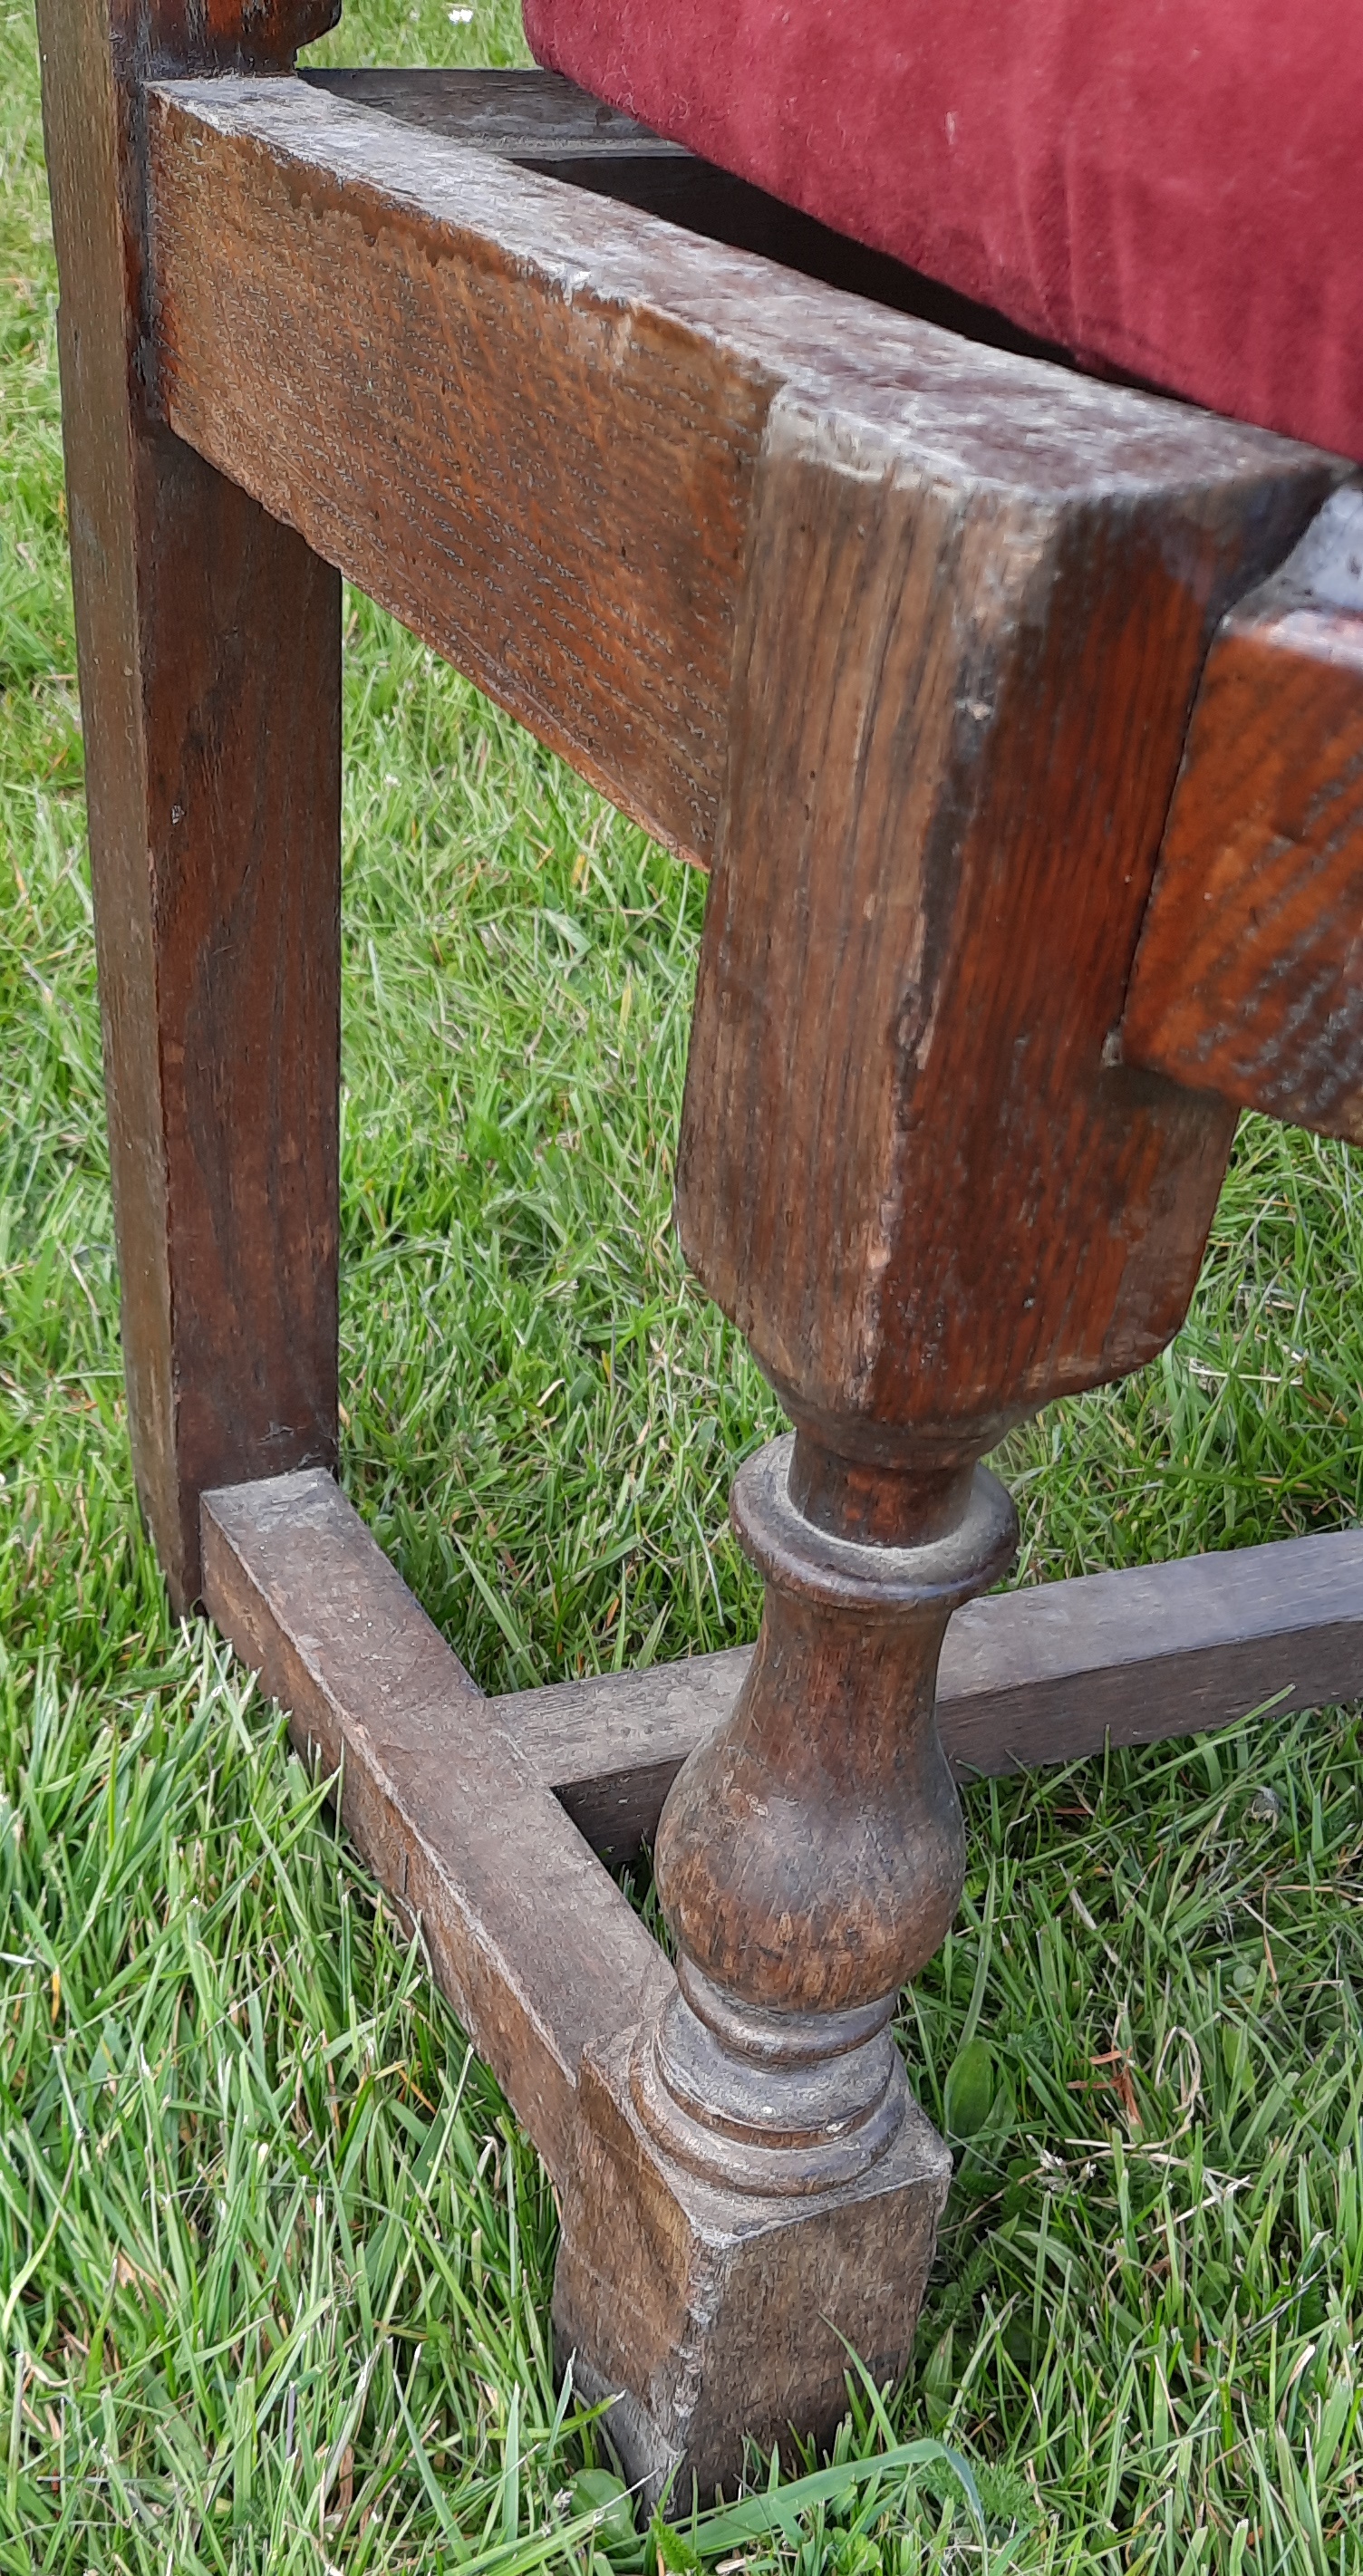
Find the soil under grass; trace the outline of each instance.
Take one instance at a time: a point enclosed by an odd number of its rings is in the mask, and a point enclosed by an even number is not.
[[[0,2369],[0,2568],[146,2575],[567,2565],[554,2502],[593,2442],[556,2398],[546,2340],[556,2212],[543,2174],[263,1705],[205,1627],[171,1622],[132,1503],[118,1341],[62,495],[54,320],[31,15],[0,15]],[[957,1928],[902,2018],[912,2081],[961,2162],[912,2372],[884,2409],[857,2395],[840,2453],[940,2433],[974,2468],[985,2532],[941,2466],[904,2471],[811,2513],[804,2541],[749,2545],[743,2564],[842,2570],[1340,2571],[1363,2567],[1358,2331],[1363,2325],[1363,1758],[1355,1714],[1334,1711],[970,1792],[971,1874]],[[732,1467],[780,1418],[740,1342],[683,1276],[669,1225],[670,1161],[704,888],[363,599],[347,601],[343,1396],[346,1488],[460,1653],[491,1690],[730,1644],[754,1633],[758,1594],[724,1521]],[[1348,1151],[1246,1122],[1194,1312],[1170,1354],[1126,1387],[1055,1409],[1004,1453],[1026,1522],[1019,1582],[1341,1524],[1363,1506],[1363,1208]],[[478,0],[472,17],[424,4],[358,9],[319,52],[327,60],[519,60],[515,9]]]

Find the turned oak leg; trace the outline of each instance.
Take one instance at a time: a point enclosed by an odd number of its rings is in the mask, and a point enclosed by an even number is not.
[[[625,2390],[610,2423],[635,2474],[711,2486],[739,2471],[745,2433],[768,2447],[794,2428],[826,2438],[843,2411],[849,2346],[883,2380],[905,2366],[951,2167],[913,2099],[889,2031],[897,1992],[943,1940],[963,1883],[964,1834],[933,1711],[938,1654],[951,1612],[1005,1569],[1015,1540],[1011,1503],[979,1458],[1039,1403],[1133,1369],[1176,1331],[1193,1288],[1234,1125],[1224,1105],[1123,1067],[1113,1038],[1207,637],[1223,605],[1293,533],[1266,520],[1250,484],[1205,490],[1048,484],[1023,458],[1015,491],[918,467],[869,421],[837,437],[794,400],[774,405],[763,450],[734,680],[726,805],[706,920],[678,1162],[678,1224],[691,1267],[745,1334],[797,1427],[739,1473],[732,1517],[767,1586],[758,1652],[732,1717],[680,1770],[657,1830],[656,1884],[678,1951],[678,1988],[653,2023],[585,2059],[554,2306],[558,2339],[593,2394]]]
[[[60,353],[98,960],[130,1429],[139,1491],[174,1603],[188,1607],[200,1590],[198,1504],[201,1488],[335,1459],[336,1404],[339,979],[339,576],[157,421],[141,269],[139,68],[245,68],[283,61],[335,11],[216,10],[194,36],[175,2],[106,14],[96,0],[42,0],[45,127],[61,283]]]
[[[678,1992],[639,2064],[635,2095],[654,2134],[697,2172],[771,2193],[809,2193],[861,2176],[884,2154],[904,2118],[908,2089],[889,2029],[900,1987],[932,1957],[952,1923],[964,1877],[965,1843],[958,1795],[937,1734],[935,1688],[939,1652],[950,1613],[1006,1569],[1017,1541],[1012,1499],[984,1469],[920,1480],[878,1479],[878,1493],[894,1510],[894,1542],[866,1542],[799,1440],[783,1439],[747,1463],[734,1486],[733,1517],[740,1541],[767,1581],[762,1627],[753,1664],[730,1721],[685,1766],[665,1806],[654,1853],[658,1892],[678,1949]]]
[[[884,2383],[903,2370],[950,2180],[950,2156],[913,2101],[890,2026],[901,1985],[931,1958],[949,1928],[962,1888],[966,1844],[957,1792],[937,1734],[934,1684],[950,1613],[1006,1569],[1017,1539],[1013,1502],[987,1470],[966,1466],[920,1475],[844,1473],[806,1437],[774,1441],[739,1472],[731,1507],[738,1536],[767,1581],[755,1660],[730,1718],[685,1764],[665,1804],[654,1851],[657,1888],[677,1949],[677,1984],[656,2019],[582,2060],[577,2161],[569,2176],[555,2294],[556,2341],[589,2397],[615,2396],[609,2426],[628,2469],[652,2494],[680,2472],[679,2502],[734,2478],[747,2436],[768,2448],[794,2428],[827,2440],[845,2409],[849,2352]]]

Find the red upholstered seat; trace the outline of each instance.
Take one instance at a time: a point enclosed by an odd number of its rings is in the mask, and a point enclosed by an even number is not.
[[[527,36],[538,59],[672,139],[1071,350],[1083,363],[1134,373],[1220,410],[1363,459],[1363,0],[524,0]]]

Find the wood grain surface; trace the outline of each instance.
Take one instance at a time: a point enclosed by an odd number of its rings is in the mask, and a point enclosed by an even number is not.
[[[645,220],[378,113],[363,114],[311,86],[264,82],[159,91],[152,98],[151,172],[162,387],[173,425],[667,842],[693,852],[709,850],[721,776],[733,607],[741,558],[744,486],[750,479],[767,393],[759,375],[738,378],[700,334],[679,331],[666,307],[663,256],[652,303],[612,256],[612,232]]]
[[[822,2452],[846,2415],[849,2348],[879,2388],[899,2381],[907,2364],[951,2177],[951,2152],[912,2101],[888,2154],[855,2183],[812,2200],[783,2202],[721,2189],[662,2155],[641,2118],[636,2097],[638,2055],[624,2035],[583,2057],[576,2151],[564,2199],[553,2308],[555,2354],[560,2368],[573,2356],[575,2391],[586,2404],[607,2402],[610,2439],[649,2508],[670,2485],[668,2513],[681,2518],[721,2487],[732,2493],[751,2459],[750,2443],[783,2453],[788,2469],[803,2464],[792,2433],[804,2433]]]
[[[937,1715],[943,1747],[959,1781],[1100,1755],[1107,1745],[1137,1745],[1220,1729],[1271,1703],[1268,1718],[1363,1697],[1363,1531],[1346,1530],[990,1595],[957,1611],[947,1630],[938,1676]],[[614,1865],[622,1865],[654,1834],[667,1792],[686,1757],[728,1719],[748,1670],[752,1649],[737,1648],[668,1665],[542,1687],[496,1700],[496,1715],[535,1777],[552,1787],[583,1834]]]
[[[905,2356],[947,2174],[887,2033],[897,1986],[941,1941],[964,1864],[956,1795],[935,1734],[932,1678],[950,1610],[1004,1563],[1014,1519],[974,1457],[1039,1402],[1138,1366],[1177,1328],[1193,1282],[1232,1130],[1226,1102],[1122,1061],[1116,1031],[1209,636],[1300,537],[1339,469],[1282,441],[946,331],[867,297],[806,233],[807,276],[754,253],[795,239],[789,219],[543,82],[280,77],[332,0],[146,9],[110,33],[95,0],[44,0],[45,81],[64,298],[64,389],[129,1374],[141,1483],[176,1599],[194,1597],[199,1487],[208,1607],[341,1789],[346,1825],[426,1939],[441,1982],[567,2191],[559,2333],[581,2330],[603,2395],[623,2376],[643,2469],[731,2475],[746,2431],[819,2430],[842,2405],[843,2331],[896,2370]],[[687,1082],[677,1201],[687,1256],[778,1387],[798,1429],[739,1479],[738,1527],[770,1583],[762,1645],[717,1741],[690,1758],[659,1826],[658,1885],[680,1948],[677,1975],[324,1472],[335,1438],[339,569],[353,577],[673,847],[715,863]],[[958,1767],[1049,1733],[1077,1752],[1132,1705],[1131,1642],[1097,1653],[1032,1613],[1040,1665],[1001,1711],[985,1677],[951,1746]],[[1185,1635],[1162,1679],[1232,1689],[1207,1600],[1183,1599]]]
[[[1014,350],[1073,367],[1069,354],[1036,340],[1000,315],[826,226],[783,201],[664,140],[549,71],[347,69],[303,72],[301,77],[341,101],[503,156],[525,167],[662,217],[713,241],[756,253],[798,273],[870,299],[891,310],[913,313],[982,345]]]
[[[61,283],[59,334],[70,523],[126,1378],[138,1488],[177,1607],[198,1593],[198,1492],[205,1482],[334,1455],[336,1338],[340,589],[334,571],[150,416],[142,234],[141,101],[131,77],[145,63],[283,60],[330,19],[328,6],[194,19],[174,7],[105,14],[95,0],[45,0],[40,16],[46,140]]]
[[[927,476],[1056,492],[1102,483],[1285,488],[1281,512],[1266,501],[1265,551],[1284,551],[1329,475],[1282,441],[955,337],[448,138],[302,82],[221,80],[152,90],[148,167],[158,375],[170,423],[667,841],[707,858],[714,841],[728,745],[731,661],[758,451],[775,391],[798,377],[831,421],[872,415]]]
[[[763,2011],[829,2016],[889,1999],[935,1955],[954,1918],[966,1869],[965,1833],[956,1789],[938,1735],[935,1709],[938,1660],[952,1611],[1007,1570],[1016,1548],[1017,1522],[1011,1499],[986,1469],[975,1470],[956,1513],[934,1537],[900,1548],[833,1534],[804,1517],[791,1491],[789,1435],[746,1460],[735,1482],[730,1515],[741,1546],[765,1577],[762,1629],[738,1699],[723,1726],[691,1756],[666,1801],[654,1848],[654,1883],[680,1962],[691,1962],[728,2002]]]
[[[214,1621],[287,1712],[296,1746],[328,1776],[342,1772],[341,1811],[346,1828],[408,1920],[418,1916],[437,1979],[557,2178],[564,2176],[582,2048],[629,2027],[665,1999],[673,1980],[664,1956],[548,1789],[534,1777],[484,1698],[328,1475],[315,1470],[208,1494],[203,1503],[205,1601]]]
[[[711,1294],[745,1334],[795,1422],[837,1456],[893,1463],[976,1455],[1028,1410],[1141,1365],[1178,1329],[1197,1274],[1234,1126],[1228,1108],[1111,1060],[1115,1032],[1206,643],[1226,603],[1292,543],[1332,472],[1309,452],[1200,450],[1201,420],[1151,405],[1167,449],[1077,435],[1066,475],[1046,472],[1020,416],[1002,425],[990,474],[972,449],[908,434],[889,397],[852,423],[790,389],[772,405],[763,446],[734,683],[722,841],[704,936],[678,1164],[677,1201],[683,1251]],[[1064,421],[1068,381],[1055,376],[1053,439]]]
[[[1363,492],[1353,486],[1334,494],[1283,568],[1227,614],[1211,646],[1159,860],[1122,1024],[1123,1055],[1196,1088],[1311,1129],[1363,1142]]]
[[[563,2196],[564,2224],[554,2303],[560,2365],[571,2355],[584,2393],[617,2402],[612,2431],[654,2497],[670,2468],[695,2474],[704,2493],[740,2472],[747,2435],[780,2442],[791,2422],[827,2434],[844,2409],[845,2337],[892,2376],[904,2363],[949,2178],[949,2153],[909,2101],[887,2154],[849,2188],[785,2203],[696,2179],[657,2146],[632,2108],[627,2068],[676,1990],[669,1964],[633,1911],[328,1476],[311,1472],[245,1485],[203,1498],[206,1603],[219,1627],[288,1715],[299,1753],[340,1779],[341,1818],[407,1923],[418,1918],[437,1978],[537,2144]]]
[[[700,167],[683,147],[666,142],[638,122],[593,97],[559,75],[538,69],[302,68],[302,82],[344,103],[534,166],[547,157],[557,164],[585,156],[590,161],[626,156]]]

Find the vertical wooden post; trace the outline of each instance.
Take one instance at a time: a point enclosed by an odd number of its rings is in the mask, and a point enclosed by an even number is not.
[[[960,1811],[935,1724],[936,1663],[950,1613],[1003,1570],[1015,1539],[1012,1504],[978,1461],[1011,1424],[1052,1396],[1125,1373],[1176,1330],[1194,1284],[1235,1121],[1226,1106],[1124,1068],[1112,1043],[1207,637],[1223,605],[1289,545],[1314,496],[1238,472],[1049,470],[1022,449],[1016,484],[915,456],[893,419],[827,418],[794,391],[773,403],[759,469],[734,675],[726,798],[704,937],[678,1161],[678,1223],[692,1268],[746,1335],[796,1425],[739,1474],[732,1518],[768,1585],[759,1647],[732,1715],[680,1770],[654,1846],[657,1887],[678,1951],[678,1987],[651,2029],[583,2063],[578,2171],[565,2197],[555,2322],[596,2392],[630,2390],[611,2423],[639,2475],[731,2476],[746,2432],[769,2445],[795,2426],[826,2437],[843,2410],[848,2346],[883,2378],[905,2364],[951,2163],[913,2102],[889,2030],[899,1988],[940,1945],[958,1903],[965,1858]]]
[[[199,1591],[198,1499],[201,1488],[335,1459],[338,1226],[340,616],[338,575],[159,423],[140,217],[141,80],[180,69],[280,69],[337,14],[331,0],[215,0],[203,11],[182,0],[40,1],[44,120],[61,289],[59,331],[68,491],[125,1367],[138,1489],[176,1607],[191,1605]]]

